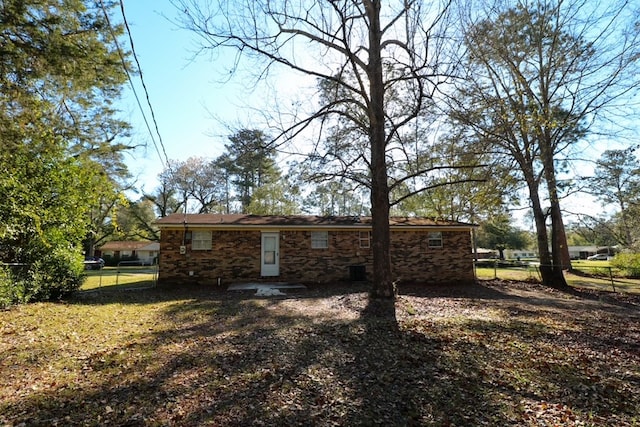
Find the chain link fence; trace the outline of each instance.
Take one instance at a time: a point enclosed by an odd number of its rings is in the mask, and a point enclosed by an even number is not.
[[[121,261],[114,267],[105,267],[98,269],[86,270],[86,278],[81,290],[85,291],[90,290],[113,289],[143,289],[156,287],[158,278],[158,264],[145,265],[139,261]]]
[[[624,293],[640,293],[640,278],[625,276],[626,272],[617,268],[606,265],[599,266],[589,265],[583,265],[579,262],[574,262],[570,270],[565,271],[565,278],[570,286]],[[474,262],[476,278],[480,280],[494,280],[541,281],[540,264],[536,262],[495,260],[479,260]]]

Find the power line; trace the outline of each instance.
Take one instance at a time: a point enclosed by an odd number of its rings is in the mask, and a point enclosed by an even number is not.
[[[119,0],[120,7],[123,20],[128,36],[132,51],[132,55],[136,63],[138,69],[139,75],[154,125],[160,146],[159,148],[141,102],[134,85],[128,66],[114,30],[108,13],[104,5],[103,0],[99,0],[100,5],[120,58],[136,101],[158,156],[163,168],[168,168],[170,164],[162,137],[159,131],[158,125],[143,75],[141,66],[136,53],[132,37],[125,13],[123,0]]]
[[[132,55],[136,63],[139,72],[140,80],[144,89],[145,95],[151,114],[160,145],[161,146],[163,155],[168,167],[170,167],[170,162],[168,158],[163,140],[159,130],[154,110],[152,106],[147,88],[143,76],[142,68],[139,61],[136,53],[134,44],[129,25],[126,17],[123,0],[119,0],[120,7],[123,20],[129,39],[132,51]]]

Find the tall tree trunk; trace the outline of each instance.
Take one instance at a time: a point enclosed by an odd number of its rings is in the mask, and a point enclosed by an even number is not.
[[[562,217],[558,200],[552,198],[550,209],[551,223],[551,230],[552,234],[551,238],[552,250],[553,272],[553,281],[549,285],[552,287],[560,289],[569,287],[563,273],[563,268],[570,269],[571,264],[568,253],[568,249],[566,243],[566,235],[564,229],[564,225],[562,221]]]
[[[529,191],[530,199],[532,203],[532,211],[535,223],[538,251],[540,263],[540,272],[542,283],[547,286],[551,286],[554,282],[554,277],[551,254],[549,250],[549,243],[546,225],[546,216],[541,204],[538,191],[538,185],[534,178],[527,178],[527,183]]]
[[[562,270],[571,271],[572,267],[570,253],[569,253],[565,227],[562,216],[559,201],[552,203],[551,208],[552,229],[554,233],[555,246],[553,246],[553,250],[559,252],[559,264]]]
[[[631,228],[629,224],[629,217],[626,204],[625,203],[622,199],[619,203],[620,209],[620,215],[623,230],[622,230],[624,241],[624,246],[628,248],[633,246],[633,241],[632,232]]]
[[[390,251],[389,196],[388,177],[386,163],[386,151],[383,71],[381,56],[380,0],[365,1],[370,24],[369,29],[369,57],[368,70],[370,101],[369,116],[371,156],[371,166],[372,182],[371,187],[373,282],[372,296],[376,298],[395,298],[395,289],[392,279]]]
[[[551,147],[550,137],[545,140],[540,142],[540,152],[544,170],[545,180],[547,184],[547,189],[549,194],[550,206],[551,227],[552,237],[551,235],[553,269],[552,270],[553,280],[549,285],[555,288],[561,289],[569,287],[563,273],[564,268],[570,269],[571,265],[564,226],[562,219],[562,213],[560,207],[555,174],[555,169]]]

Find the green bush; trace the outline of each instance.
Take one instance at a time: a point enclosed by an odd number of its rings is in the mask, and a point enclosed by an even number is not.
[[[12,304],[28,302],[30,299],[30,289],[33,287],[29,284],[34,282],[30,278],[32,274],[29,267],[25,265],[2,266],[0,273],[0,307],[5,307]]]
[[[44,300],[59,299],[67,296],[79,289],[83,282],[84,278],[84,265],[82,261],[82,257],[79,252],[67,250],[55,250],[35,263],[35,271],[39,285],[39,292],[37,300]]]
[[[623,275],[630,277],[640,277],[640,254],[634,253],[619,253],[610,261],[610,265],[615,268],[621,271]]]
[[[11,274],[9,268],[0,265],[0,308],[6,307],[12,303],[13,299],[11,291],[12,289],[11,283],[12,284]]]
[[[44,254],[34,262],[19,268],[0,267],[0,307],[7,306],[11,304],[60,299],[69,295],[81,287],[84,279],[84,267],[81,256],[78,251],[54,249],[52,251]]]

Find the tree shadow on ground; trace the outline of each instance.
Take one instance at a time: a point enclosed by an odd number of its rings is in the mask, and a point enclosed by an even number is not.
[[[482,400],[482,395],[470,394],[466,378],[438,367],[448,356],[442,350],[442,341],[415,332],[407,333],[399,330],[393,303],[376,301],[367,304],[363,295],[357,312],[343,318],[310,315],[282,306],[287,300],[193,299],[166,309],[161,316],[173,327],[127,338],[128,346],[97,353],[84,360],[81,379],[73,385],[33,393],[2,409],[17,416],[10,421],[18,423],[28,419],[33,425],[68,424],[102,425],[169,424],[193,425],[207,423],[230,425],[406,425],[433,422],[444,424],[454,420],[468,419],[466,414]],[[453,397],[465,395],[469,402]],[[465,369],[474,369],[469,359]]]
[[[616,313],[634,311],[640,309],[640,296],[625,294],[615,294],[610,292],[576,288],[571,288],[560,290],[544,286],[536,282],[520,282],[496,280],[482,280],[470,285],[450,285],[408,284],[399,287],[399,294],[427,298],[457,298],[462,300],[481,301],[508,301],[519,302],[532,307],[565,308],[577,307],[581,309],[590,305],[599,309]]]
[[[466,319],[463,311],[445,321],[398,312],[398,303],[368,299],[365,291],[345,294],[325,290],[299,298],[258,299],[254,295],[180,289],[126,294],[114,293],[83,303],[100,305],[115,302],[142,305],[170,301],[158,314],[159,327],[122,338],[122,346],[98,351],[79,362],[74,383],[33,391],[0,406],[6,417],[2,422],[30,425],[394,425],[503,425],[523,423],[528,410],[523,402],[564,402],[560,409],[569,417],[566,407],[606,418],[613,411],[633,417],[638,398],[639,378],[610,372],[619,368],[601,363],[589,370],[594,361],[606,361],[606,342],[593,343],[594,337],[579,330],[567,332],[540,325],[530,314],[496,319]],[[483,290],[452,289],[447,298],[444,289],[431,289],[422,296],[411,295],[413,304],[439,304],[438,298],[460,299],[472,309],[478,297],[484,305],[496,300],[511,302],[513,297],[494,287]],[[544,351],[555,349],[552,343],[562,338],[587,350],[567,359],[550,359]],[[552,422],[562,421],[562,414],[550,414]]]
[[[178,285],[160,284],[153,286],[139,286],[135,284],[123,284],[77,291],[67,302],[88,305],[103,305],[116,303],[121,304],[152,304],[163,301],[178,301],[186,299],[215,300],[219,301],[226,300],[256,298],[256,290],[249,290],[229,291],[227,286],[192,284],[182,284]],[[355,283],[344,282],[328,285],[306,284],[304,289],[285,290],[282,295],[267,297],[274,300],[289,299],[309,299],[348,295],[365,292],[370,289],[370,284],[361,282]]]

